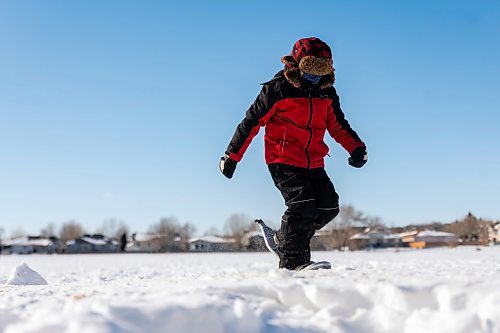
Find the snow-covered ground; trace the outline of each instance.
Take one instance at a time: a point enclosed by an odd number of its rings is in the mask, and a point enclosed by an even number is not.
[[[56,255],[0,256],[0,331],[7,333],[48,332],[86,333],[131,332],[187,332],[191,333],[246,332],[371,332],[465,332],[500,332],[500,246],[479,250],[471,248],[360,252],[316,252],[312,259],[333,261],[333,269],[329,271],[292,272],[277,270],[273,255],[266,253],[198,254]],[[29,267],[38,273],[49,285],[6,285],[17,266],[19,272],[28,271]]]

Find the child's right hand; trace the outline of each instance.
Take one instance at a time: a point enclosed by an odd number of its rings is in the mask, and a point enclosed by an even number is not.
[[[236,168],[237,162],[229,157],[228,155],[223,155],[225,156],[221,157],[219,167],[224,176],[228,178],[229,179],[231,179],[233,175]]]

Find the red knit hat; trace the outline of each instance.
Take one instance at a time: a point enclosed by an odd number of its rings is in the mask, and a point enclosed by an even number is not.
[[[290,55],[284,56],[281,60],[285,65],[286,68],[297,67],[303,72],[316,75],[327,75],[333,73],[333,62],[331,49],[326,43],[315,37],[299,39],[294,45]]]

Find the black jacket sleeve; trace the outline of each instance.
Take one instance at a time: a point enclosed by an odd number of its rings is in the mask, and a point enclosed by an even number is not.
[[[258,134],[260,127],[265,125],[274,112],[273,106],[280,98],[280,94],[275,83],[272,80],[271,82],[264,84],[261,91],[254,102],[246,112],[245,118],[239,123],[225,153],[232,159],[238,162],[241,160],[246,150],[255,136]]]
[[[340,100],[335,88],[332,87],[332,107],[331,111],[327,115],[327,128],[330,135],[345,149],[350,153],[356,148],[365,146],[364,142],[360,138],[357,133],[353,130],[348,122],[345,117],[340,105]]]

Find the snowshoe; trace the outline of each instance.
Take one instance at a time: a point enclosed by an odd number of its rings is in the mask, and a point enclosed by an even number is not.
[[[280,253],[278,248],[278,244],[277,235],[276,231],[271,228],[264,223],[261,219],[256,219],[255,221],[259,226],[261,230],[264,240],[266,246],[269,251],[277,256],[281,261]],[[315,262],[312,261],[308,263],[295,268],[296,271],[310,270],[331,269],[331,263],[327,261],[323,261]]]
[[[269,251],[274,254],[280,259],[276,236],[276,231],[275,231],[264,223],[261,219],[254,220],[259,226],[262,232],[262,233],[264,240],[266,246]]]
[[[323,261],[315,262],[311,261],[310,263],[303,265],[300,266],[295,269],[297,271],[318,270],[325,269],[331,269],[331,263],[327,261]]]

